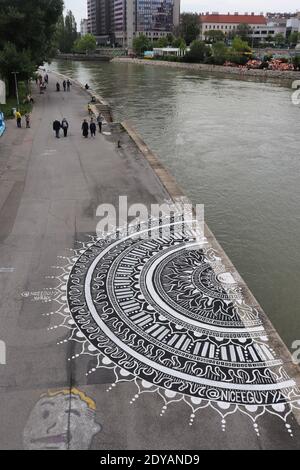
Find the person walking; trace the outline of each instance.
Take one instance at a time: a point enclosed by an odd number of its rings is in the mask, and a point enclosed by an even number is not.
[[[70,92],[71,83],[69,79],[68,79],[66,84],[67,86],[67,91]]]
[[[47,73],[44,77],[44,80],[47,85],[49,82],[49,77]]]
[[[20,128],[22,127],[22,116],[20,112],[21,111],[16,111],[15,116],[17,124],[17,127]]]
[[[64,137],[67,137],[68,134],[69,124],[66,118],[65,118],[62,120],[61,127],[62,128],[64,133]]]
[[[82,125],[82,129],[83,137],[88,138],[89,131],[89,127],[88,123],[86,119],[85,118]]]
[[[101,113],[100,112],[98,116],[97,117],[97,121],[100,134],[101,133],[102,133],[103,117]]]
[[[63,81],[63,86],[64,92],[66,92],[67,86],[66,80]]]
[[[60,121],[56,120],[53,123],[53,130],[54,130],[56,134],[56,138],[60,139],[60,133],[61,125]]]
[[[30,115],[31,114],[27,113],[25,115],[26,128],[29,129],[31,127],[30,122]]]
[[[91,104],[89,103],[87,108],[88,110],[89,115],[92,116],[93,114],[93,112]]]
[[[60,92],[60,86],[59,82],[57,82],[56,87],[56,91],[59,92]]]
[[[96,125],[92,117],[90,124],[90,127],[91,137],[95,138],[96,136]]]

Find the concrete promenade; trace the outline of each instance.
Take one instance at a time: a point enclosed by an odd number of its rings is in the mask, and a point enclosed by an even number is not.
[[[157,263],[158,252],[173,253],[174,242],[159,239],[159,248],[139,246],[140,259],[134,251],[132,241],[111,250],[109,261],[101,268],[115,267],[115,271],[91,280],[92,301],[75,300],[80,291],[80,277],[87,283],[88,273],[84,271],[85,260],[73,270],[73,281],[67,279],[76,260],[73,249],[84,246],[94,234],[99,220],[95,213],[99,204],[111,204],[118,208],[119,196],[128,196],[128,204],[142,203],[147,206],[181,196],[182,192],[130,126],[111,123],[104,126],[104,134],[85,140],[81,134],[81,124],[87,113],[88,94],[75,83],[70,93],[55,92],[56,75],[50,74],[49,89],[44,95],[36,94],[31,129],[17,129],[14,121],[8,121],[6,133],[0,140],[0,343],[6,350],[6,365],[0,363],[0,449],[160,449],[182,450],[219,449],[300,449],[299,394],[300,375],[287,349],[207,227],[208,252],[195,255],[195,250],[161,263],[171,279],[164,282],[153,273],[153,283],[166,303],[165,314],[154,307],[156,294],[151,294],[152,280],[147,281],[148,263]],[[120,281],[128,282],[122,292],[137,289],[133,298],[141,300],[140,284],[135,281],[139,269],[145,272],[150,314],[145,327],[131,315],[132,300],[120,301]],[[196,256],[193,292],[183,281],[179,289],[188,294],[188,306],[180,293],[174,297],[183,268],[192,267]],[[108,314],[96,294],[103,281],[115,303],[114,311]],[[69,137],[56,139],[52,130],[53,120],[69,119]],[[83,323],[94,306],[99,314],[99,323]],[[104,322],[109,330],[105,341],[98,326]],[[121,315],[115,334],[110,334],[117,323],[110,320],[117,312]],[[106,256],[99,245],[95,251],[100,260]],[[134,312],[136,317],[142,314],[146,303],[144,298],[140,313]],[[129,340],[127,336],[130,328],[136,333]],[[109,348],[114,340],[117,348],[112,352]],[[147,354],[141,351],[147,340]],[[130,263],[135,263],[134,272],[129,270]],[[75,316],[70,320],[69,307]],[[127,323],[122,331],[121,320]],[[71,334],[74,341],[66,341]]]

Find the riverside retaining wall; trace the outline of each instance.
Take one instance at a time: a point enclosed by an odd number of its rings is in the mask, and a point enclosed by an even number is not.
[[[256,78],[264,80],[286,81],[291,82],[300,78],[300,71],[285,71],[265,70],[257,69],[259,70],[248,69],[236,67],[220,66],[208,64],[201,64],[185,63],[156,60],[129,58],[122,58],[120,57],[112,59],[112,62],[123,63],[127,63],[165,67],[179,69],[185,69],[195,71],[213,73],[217,73],[225,75],[233,75],[239,78],[248,77]]]

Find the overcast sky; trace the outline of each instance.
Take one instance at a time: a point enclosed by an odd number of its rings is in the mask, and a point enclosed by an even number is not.
[[[207,0],[203,1],[199,0],[181,0],[181,11],[187,11],[208,12],[216,11],[223,13],[239,11],[241,13],[254,11],[258,13],[262,11],[276,11],[293,12],[300,9],[300,3],[296,0],[221,0]],[[66,9],[71,9],[75,15],[78,22],[87,16],[86,9],[87,0],[65,0]]]

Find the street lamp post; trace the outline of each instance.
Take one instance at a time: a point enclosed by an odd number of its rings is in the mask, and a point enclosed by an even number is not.
[[[18,86],[17,75],[19,72],[12,72],[13,76],[14,74],[15,80],[16,95],[17,101],[17,109],[19,110],[20,107],[19,96]]]

